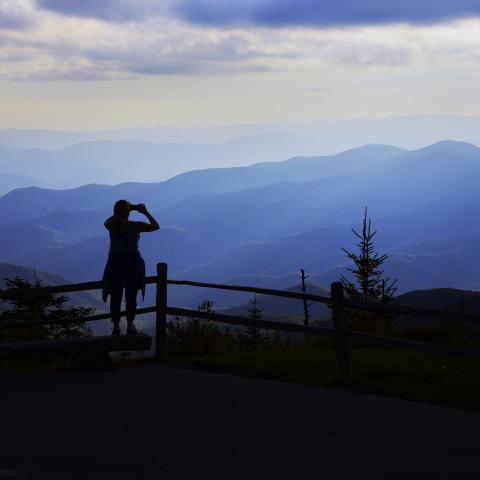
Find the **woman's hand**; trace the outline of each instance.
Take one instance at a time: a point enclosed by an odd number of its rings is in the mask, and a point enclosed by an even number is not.
[[[138,207],[138,212],[143,214],[146,215],[147,215],[148,212],[146,207],[145,204],[139,204]]]

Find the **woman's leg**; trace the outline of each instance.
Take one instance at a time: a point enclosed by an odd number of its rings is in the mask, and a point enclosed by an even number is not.
[[[126,288],[125,291],[126,306],[127,322],[129,328],[133,329],[133,323],[135,318],[135,314],[137,306],[136,300],[137,298],[137,294],[138,288]]]
[[[113,324],[113,334],[120,334],[119,328],[121,307],[122,296],[123,292],[123,288],[113,288],[110,294],[110,309],[111,317]]]

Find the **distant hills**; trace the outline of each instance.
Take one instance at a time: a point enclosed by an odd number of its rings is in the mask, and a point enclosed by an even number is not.
[[[378,118],[362,118],[328,121],[284,122],[265,122],[261,123],[185,128],[165,126],[128,128],[112,130],[94,131],[58,131],[42,129],[12,129],[0,130],[0,146],[12,149],[38,148],[48,150],[56,150],[86,142],[112,141],[117,142],[133,140],[150,143],[219,143],[226,142],[242,137],[260,135],[266,133],[298,135],[302,136],[309,147],[316,143],[316,153],[328,154],[375,142],[398,145],[408,149],[413,149],[449,138],[480,144],[480,118],[448,115],[417,115],[415,116],[397,116]],[[299,151],[295,155],[303,153]]]
[[[11,175],[27,176],[31,178],[33,186],[48,184],[61,188],[69,188],[91,183],[115,184],[128,181],[157,182],[193,169],[219,167],[243,166],[265,160],[270,161],[287,158],[298,153],[310,155],[318,151],[319,145],[315,141],[313,146],[300,134],[261,133],[257,135],[241,137],[215,144],[186,142],[182,143],[165,143],[130,140],[115,141],[109,140],[83,142],[55,150],[49,150],[36,148],[0,151],[0,166],[2,171]],[[23,186],[17,182],[17,187]]]
[[[54,188],[71,188],[91,183],[116,184],[128,181],[157,182],[190,170],[206,168],[244,166],[262,162],[274,162],[296,156],[329,155],[371,143],[393,145],[412,150],[450,138],[480,145],[480,118],[442,115],[403,116],[372,119],[362,118],[336,121],[263,123],[195,128],[151,127],[98,131],[68,131],[0,129],[0,172],[10,176],[8,181],[0,179],[0,194],[24,186],[50,186]],[[14,176],[29,177],[28,184]]]
[[[229,193],[270,186],[274,184],[309,181],[349,173],[351,174],[376,165],[402,151],[395,147],[380,145],[369,145],[336,155],[306,158],[300,157],[283,162],[276,162],[268,164],[258,164],[247,167],[196,170],[179,175],[159,183],[138,183],[132,182],[111,186],[95,184],[64,190],[56,190],[32,187],[26,191],[19,189],[0,198],[0,206],[6,207],[0,221],[6,221],[13,219],[33,218],[49,214],[58,210],[59,203],[66,210],[95,210],[110,209],[114,200],[123,197],[129,198],[133,202],[142,201],[155,206],[155,211],[171,206],[196,195]],[[14,211],[9,211],[10,205],[15,205]]]
[[[45,182],[38,181],[38,180],[28,176],[8,173],[0,173],[0,195],[3,195],[17,188],[28,187],[33,185],[42,186],[47,186],[49,185]]]
[[[110,212],[115,199],[126,198],[135,203],[145,202],[158,217],[162,227],[161,231],[143,236],[140,246],[151,273],[157,261],[168,261],[171,277],[286,288],[298,284],[298,268],[305,268],[313,283],[327,289],[330,282],[338,279],[348,265],[341,247],[354,248],[355,239],[350,228],[357,228],[366,205],[377,229],[376,243],[379,249],[391,253],[385,273],[399,279],[400,293],[415,289],[450,287],[468,290],[480,289],[479,261],[480,219],[478,180],[480,176],[480,149],[469,143],[444,141],[410,151],[387,145],[367,145],[334,155],[293,158],[278,162],[262,162],[246,167],[217,168],[191,171],[157,183],[129,182],[113,186],[87,185],[72,189],[20,188],[0,197],[1,218],[0,261],[43,269],[74,280],[98,279],[102,273],[108,247],[108,239],[102,221]],[[194,306],[212,295],[219,308],[229,308],[244,302],[246,298],[218,292],[175,287],[169,293],[174,305]]]

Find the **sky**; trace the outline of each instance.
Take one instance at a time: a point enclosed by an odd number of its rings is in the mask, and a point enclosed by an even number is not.
[[[0,128],[41,128],[90,130],[155,125],[169,125],[182,127],[282,121],[294,122],[397,115],[442,114],[476,116],[480,98],[480,1],[474,0],[166,0],[0,0]]]

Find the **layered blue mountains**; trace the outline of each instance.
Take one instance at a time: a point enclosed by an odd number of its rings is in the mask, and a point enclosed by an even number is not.
[[[376,248],[390,255],[385,266],[385,274],[398,279],[399,293],[427,289],[445,289],[480,290],[478,251],[480,244],[480,149],[471,143],[445,140],[420,148],[408,149],[386,144],[370,144],[329,155],[305,155],[274,162],[272,152],[262,161],[255,161],[249,166],[240,165],[190,170],[160,181],[105,184],[101,181],[68,188],[51,187],[62,182],[61,175],[79,174],[79,183],[91,174],[93,162],[83,169],[70,157],[72,169],[65,162],[65,145],[55,151],[48,169],[39,158],[31,161],[32,149],[20,152],[9,147],[9,160],[18,167],[13,180],[25,183],[0,197],[0,263],[11,272],[14,266],[46,272],[47,278],[85,281],[101,278],[108,250],[108,236],[102,224],[117,199],[125,198],[134,203],[145,203],[161,224],[161,231],[141,237],[141,249],[149,274],[153,274],[156,262],[167,262],[171,278],[293,289],[299,283],[299,268],[305,268],[310,282],[319,291],[328,290],[330,282],[339,279],[349,265],[341,248],[354,249],[356,240],[351,229],[359,228],[366,206],[376,231]],[[248,299],[240,294],[202,292],[197,289],[171,288],[172,304],[194,306],[208,296],[213,298],[218,308],[233,308]],[[126,149],[108,161],[137,162],[139,175],[147,178],[157,156],[142,156],[142,151],[120,142]],[[41,178],[41,186],[27,187],[29,175]],[[207,147],[226,151],[224,144]],[[48,173],[60,170],[57,179]],[[0,267],[2,278],[8,274]],[[24,167],[36,162],[36,167]]]

